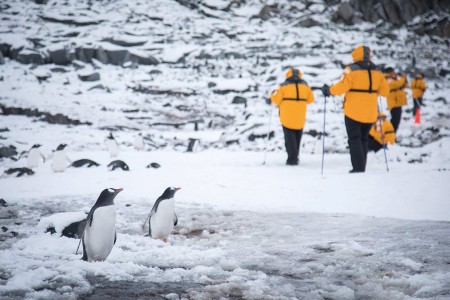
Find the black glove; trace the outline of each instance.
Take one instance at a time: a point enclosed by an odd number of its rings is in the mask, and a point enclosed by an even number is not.
[[[330,89],[330,87],[326,84],[324,84],[322,88],[321,87],[322,92],[325,97],[331,96]]]

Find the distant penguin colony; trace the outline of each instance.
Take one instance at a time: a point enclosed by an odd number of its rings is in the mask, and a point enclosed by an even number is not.
[[[176,224],[177,226],[178,220],[177,216],[175,212],[175,207],[174,196],[177,191],[181,189],[181,188],[168,187],[160,197],[156,201],[151,211],[143,225],[144,229],[148,220],[149,224],[149,236],[155,239],[160,239],[167,243],[168,237]]]
[[[112,133],[111,131],[110,134],[107,138],[106,137],[105,143],[110,154],[110,157],[113,158],[117,157],[119,154],[119,146]]]
[[[97,167],[101,165],[92,160],[88,159],[79,159],[81,160],[77,160],[72,163],[71,166],[72,167],[80,168],[81,167],[87,167],[89,168],[93,166]]]
[[[109,255],[116,241],[117,236],[116,231],[116,208],[114,202],[115,197],[123,190],[122,188],[116,189],[110,188],[102,191],[94,206],[91,209],[86,219],[85,225],[80,242],[83,244],[83,255],[82,260],[91,262],[94,261],[104,261]]]
[[[45,157],[40,150],[41,145],[40,144],[36,144],[32,146],[32,147],[28,152],[27,158],[27,162],[28,168],[36,168],[39,166],[41,158],[45,164]]]
[[[57,148],[55,152],[53,153],[53,157],[52,161],[51,168],[54,172],[63,172],[67,169],[68,163],[72,162],[71,161],[67,156],[67,155],[65,151],[66,144],[60,144]]]
[[[129,171],[130,169],[129,167],[124,161],[120,160],[115,160],[111,162],[107,166],[110,171],[114,171],[116,169],[121,169],[125,171]]]

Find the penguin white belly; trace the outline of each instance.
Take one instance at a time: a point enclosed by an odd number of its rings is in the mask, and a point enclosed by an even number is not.
[[[174,225],[174,202],[173,198],[168,200],[165,200],[160,203],[158,207],[157,212],[153,214],[150,221],[151,223],[151,237],[158,239],[167,239],[173,229]]]
[[[41,157],[40,151],[37,149],[31,149],[28,154],[27,161],[28,168],[35,168],[39,166],[39,164]]]
[[[116,221],[116,209],[115,204],[101,207],[95,209],[92,225],[87,224],[84,236],[84,242],[88,259],[88,261],[104,261],[108,256],[113,248],[116,229],[115,225]]]
[[[111,157],[113,158],[118,156],[119,152],[119,148],[117,144],[114,140],[108,139],[107,138],[106,142],[105,142]]]
[[[63,172],[66,170],[67,166],[67,160],[66,155],[64,151],[56,151],[53,155],[52,163],[51,167],[54,172]]]

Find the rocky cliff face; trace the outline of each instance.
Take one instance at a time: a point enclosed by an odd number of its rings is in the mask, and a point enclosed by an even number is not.
[[[419,34],[434,35],[447,38],[450,37],[450,0],[435,0],[431,1],[413,0],[409,1],[395,0],[352,0],[349,2],[336,3],[336,1],[326,1],[331,5],[335,3],[338,7],[332,19],[336,22],[351,25],[358,23],[364,20],[374,23],[385,21],[396,26],[405,26]]]

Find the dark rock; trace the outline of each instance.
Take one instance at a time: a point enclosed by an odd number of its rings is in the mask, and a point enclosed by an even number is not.
[[[42,15],[41,14],[40,18],[48,22],[59,23],[65,24],[68,25],[83,26],[96,25],[101,23],[102,22],[101,20],[81,21],[74,18],[75,19],[69,18],[59,18]]]
[[[86,219],[81,220],[73,223],[72,223],[63,229],[62,233],[62,237],[63,236],[70,238],[78,239],[81,238],[85,224]]]
[[[308,135],[309,135],[313,137],[321,136],[322,133],[317,131],[317,130],[312,129],[306,132],[304,133]]]
[[[75,53],[76,59],[80,60],[80,61],[89,63],[92,62],[92,59],[95,58],[96,50],[95,48],[87,48],[85,47],[83,48],[80,47],[75,49]]]
[[[57,49],[59,50],[49,51],[49,56],[50,62],[59,65],[68,65],[69,63],[75,59],[76,55],[75,53],[71,53],[66,49]]]
[[[5,43],[1,43],[0,41],[0,52],[1,52],[3,56],[7,57],[11,57],[10,56],[11,45]]]
[[[444,77],[446,77],[449,73],[450,75],[450,70],[446,69],[441,69],[439,72],[439,76]]]
[[[18,154],[15,147],[12,145],[11,145],[7,147],[6,146],[2,147],[0,147],[0,158],[7,158],[12,157]]]
[[[162,71],[158,70],[154,69],[156,70],[152,70],[148,73],[151,75],[158,75],[162,74]]]
[[[47,4],[48,0],[35,0],[33,1],[37,4]]]
[[[343,20],[345,24],[349,25],[353,25],[352,20],[355,13],[355,12],[354,8],[347,2],[343,2],[339,7],[338,12],[339,17]]]
[[[102,40],[113,44],[116,45],[124,47],[128,47],[141,46],[147,43],[147,41],[131,42],[122,40],[118,40],[113,38],[107,38]]]
[[[243,97],[239,96],[235,96],[233,100],[232,99],[232,104],[244,104],[246,108],[247,106],[247,99]]]
[[[51,68],[50,71],[54,73],[65,73],[69,72],[64,68],[60,67],[54,67],[56,68]]]
[[[101,47],[99,47],[95,52],[95,59],[96,59],[102,63],[104,64],[108,64],[108,56],[106,51]]]
[[[304,27],[304,28],[308,28],[321,25],[321,23],[311,18],[306,18],[298,23],[297,26]]]
[[[0,52],[0,65],[3,65],[5,62],[2,52]]]
[[[136,62],[139,64],[144,65],[155,65],[159,64],[159,61],[155,58],[153,56],[147,55],[149,56],[144,56],[133,53],[129,53],[131,54],[129,56],[131,61]]]
[[[121,66],[126,62],[130,61],[130,53],[126,50],[105,50],[106,53],[108,57],[108,62],[111,64]]]
[[[217,84],[213,82],[208,82],[208,84],[207,84],[209,88],[217,86]]]
[[[40,65],[44,64],[45,60],[43,56],[39,53],[34,51],[22,51],[18,53],[17,58],[18,61],[24,64],[35,64]]]
[[[0,199],[0,206],[2,207],[6,207],[7,206],[7,202],[3,199]]]
[[[279,12],[278,6],[275,4],[273,5],[264,5],[264,6],[258,14],[259,15],[253,17],[259,18],[265,21],[269,20],[272,16],[273,15],[278,14]]]
[[[78,75],[78,76],[81,81],[88,82],[96,81],[100,80],[100,74],[97,72],[87,75]]]
[[[1,228],[3,232],[9,231],[8,230],[8,228],[6,226],[2,226]]]

